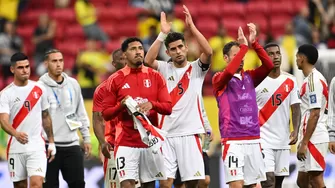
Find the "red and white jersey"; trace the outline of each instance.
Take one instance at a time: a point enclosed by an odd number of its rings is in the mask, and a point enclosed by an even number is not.
[[[299,136],[298,140],[300,141],[303,139],[303,135],[305,134],[310,113],[310,110],[318,108],[320,109],[320,113],[318,121],[315,129],[310,140],[312,144],[322,143],[329,142],[329,137],[327,129],[327,123],[328,117],[327,113],[328,109],[328,87],[327,82],[323,75],[318,71],[314,68],[310,74],[305,78],[304,78],[302,86],[300,92],[300,97],[302,102],[301,107],[302,120],[300,125]]]
[[[158,61],[158,71],[162,74],[166,81],[167,85],[171,98],[173,107],[171,115],[167,116],[160,116],[159,127],[168,132],[167,137],[183,136],[188,135],[199,134],[204,133],[204,128],[202,116],[201,107],[202,87],[205,76],[208,70],[203,70],[200,66],[201,63],[199,59],[193,62],[189,62],[185,67],[181,68],[177,68],[170,62]]]
[[[20,132],[25,132],[28,136],[28,143],[24,145],[20,143],[12,136],[8,137],[7,153],[24,153],[28,152],[45,150],[45,143],[42,137],[42,133],[43,129],[42,124],[42,111],[49,108],[49,104],[47,98],[46,92],[44,87],[36,82],[29,80],[27,85],[21,87],[17,86],[12,83],[3,90],[0,95],[0,113],[4,113],[9,114],[9,122],[13,127],[15,129]]]
[[[289,149],[290,123],[290,108],[292,104],[301,103],[299,96],[299,90],[297,84],[296,78],[294,76],[284,72],[281,72],[280,76],[274,79],[268,76],[260,83],[256,89],[256,96],[259,113],[259,120],[261,128],[261,143],[262,147],[266,148],[277,149]]]

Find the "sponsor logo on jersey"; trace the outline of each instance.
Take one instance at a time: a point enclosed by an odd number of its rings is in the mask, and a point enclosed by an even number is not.
[[[174,77],[172,76],[171,76],[167,79],[170,81],[174,81]]]
[[[125,83],[122,88],[123,89],[129,89],[130,87],[128,83]]]
[[[201,174],[198,170],[194,175],[194,177],[198,177],[202,175]]]
[[[260,92],[263,93],[267,93],[268,92],[267,88],[265,88]]]

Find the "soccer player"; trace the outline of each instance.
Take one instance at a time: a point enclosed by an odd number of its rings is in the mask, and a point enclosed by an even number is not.
[[[49,158],[49,163],[53,161],[56,153],[52,128],[52,122],[48,110],[49,106],[45,88],[41,85],[33,81],[29,80],[30,74],[30,66],[28,58],[25,54],[18,52],[11,56],[11,65],[10,70],[14,75],[14,81],[3,90],[0,92],[0,123],[3,130],[9,134],[9,138],[7,148],[8,167],[10,173],[10,177],[14,184],[14,188],[28,187],[27,179],[29,176],[30,187],[35,188],[41,188],[46,173],[47,163],[47,158]],[[42,133],[42,127],[47,135],[49,142],[49,148],[46,156],[44,140],[41,135]]]
[[[161,182],[160,187],[165,188],[169,188],[172,186],[178,167],[180,172],[181,180],[186,183],[186,187],[196,187],[199,180],[205,178],[203,158],[200,143],[200,139],[198,135],[204,133],[203,123],[201,109],[202,87],[205,76],[209,69],[210,59],[213,51],[206,39],[198,30],[193,22],[192,17],[186,6],[184,6],[185,19],[186,25],[197,40],[203,52],[201,53],[200,58],[193,62],[187,62],[187,58],[188,47],[185,43],[183,34],[175,32],[171,32],[171,23],[166,22],[166,16],[164,12],[161,13],[161,32],[153,44],[148,51],[145,60],[147,65],[159,71],[165,78],[172,101],[173,109],[172,115],[168,116],[162,116],[160,119],[160,127],[164,130],[168,132],[167,139],[162,148],[165,159],[168,180]],[[171,61],[165,62],[156,60],[160,48],[163,42],[167,48],[166,53],[171,57]],[[185,153],[190,153],[193,155],[185,155]]]
[[[119,188],[120,185],[117,174],[114,157],[115,126],[118,124],[117,117],[111,121],[105,122],[104,121],[101,113],[103,109],[103,102],[104,98],[106,81],[103,81],[96,89],[94,93],[93,100],[93,126],[94,132],[99,142],[99,143],[103,157],[102,159],[104,167],[105,180],[104,184],[105,184],[104,188]],[[126,61],[124,57],[121,49],[117,49],[112,53],[113,59],[112,64],[116,70],[120,70],[126,65]]]
[[[165,81],[160,74],[156,71],[143,65],[144,51],[143,45],[141,40],[137,38],[127,38],[122,44],[122,50],[126,58],[127,64],[124,68],[115,73],[108,78],[105,86],[106,90],[105,98],[103,102],[104,109],[102,114],[105,121],[109,121],[117,117],[119,122],[121,122],[120,126],[116,126],[115,145],[114,153],[116,160],[116,166],[121,184],[122,188],[135,188],[135,180],[139,179],[143,187],[151,188],[155,187],[155,180],[159,180],[166,179],[163,156],[160,149],[156,155],[152,151],[146,144],[142,142],[139,132],[133,120],[133,116],[129,114],[125,106],[126,99],[130,96],[138,103],[139,112],[146,113],[150,121],[154,126],[158,126],[158,118],[157,113],[165,115],[171,114],[172,110],[171,98],[169,96]]]
[[[323,173],[326,166],[324,157],[327,153],[329,138],[327,127],[328,88],[326,79],[324,77],[314,66],[318,59],[318,51],[313,45],[305,44],[300,46],[296,55],[296,60],[297,66],[303,73],[305,77],[300,91],[301,105],[301,114],[302,112],[301,124],[298,137],[299,144],[297,154],[299,170],[297,181],[298,187],[308,187],[309,182],[314,187],[324,188],[325,186],[323,178]]]
[[[59,186],[59,171],[61,171],[63,177],[69,187],[85,187],[84,174],[84,157],[82,149],[79,144],[79,137],[77,131],[79,130],[83,138],[83,145],[86,158],[90,155],[91,149],[89,126],[90,124],[88,116],[85,107],[83,98],[81,93],[81,89],[76,79],[70,77],[65,73],[63,72],[64,66],[64,61],[62,53],[56,49],[51,49],[45,53],[45,58],[44,62],[47,68],[48,72],[40,77],[39,82],[45,86],[48,99],[50,106],[49,112],[53,122],[53,127],[56,147],[58,151],[54,161],[48,164],[47,168],[46,181],[43,186],[45,188]],[[48,145],[49,140],[46,140],[47,147]]]
[[[258,118],[258,114],[255,88],[263,81],[273,68],[273,63],[264,50],[259,44],[256,39],[256,26],[251,23],[247,24],[249,31],[249,41],[263,64],[254,70],[243,70],[244,61],[244,57],[248,50],[248,42],[240,26],[238,30],[238,42],[233,41],[226,44],[223,49],[224,58],[228,65],[223,71],[215,74],[212,80],[215,97],[216,95],[219,111],[219,122],[221,137],[225,175],[225,181],[231,187],[237,188],[245,186],[251,187],[255,187],[257,182],[265,179],[265,167],[260,146],[260,128]]]
[[[203,100],[201,100],[202,113],[204,125],[205,130],[206,134],[204,134],[202,142],[202,149],[203,157],[205,172],[205,179],[203,179],[199,180],[198,185],[199,188],[208,188],[208,187],[210,183],[210,168],[209,170],[210,164],[209,165],[210,159],[207,153],[209,148],[209,145],[213,138],[212,129],[209,121],[204,107]],[[178,169],[173,183],[175,188],[185,188],[185,183],[181,181],[180,173]]]
[[[331,81],[330,85],[329,94],[328,109],[329,109],[328,113],[328,117],[329,139],[329,151],[333,154],[335,154],[335,76]]]
[[[296,79],[294,76],[280,70],[281,62],[281,54],[280,47],[274,43],[269,43],[264,48],[274,64],[274,68],[269,74],[256,88],[256,96],[259,113],[259,121],[261,128],[261,141],[262,151],[266,168],[266,174],[267,180],[262,183],[262,188],[281,188],[284,177],[289,175],[290,147],[289,145],[295,144],[297,141],[298,131],[300,123],[300,104],[299,93]],[[293,130],[290,134],[290,110],[292,110],[292,116]]]

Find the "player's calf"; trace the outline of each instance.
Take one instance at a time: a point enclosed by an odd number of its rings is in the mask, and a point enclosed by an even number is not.
[[[275,184],[276,180],[274,172],[267,172],[266,175],[266,179],[267,177],[266,181],[262,181],[261,184],[262,188],[275,188]]]
[[[30,188],[42,188],[43,183],[43,179],[45,179],[41,176],[31,176],[30,179]]]

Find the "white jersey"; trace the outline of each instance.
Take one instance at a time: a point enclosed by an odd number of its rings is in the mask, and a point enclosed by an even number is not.
[[[17,86],[12,83],[3,90],[0,95],[0,113],[4,113],[9,114],[9,123],[19,132],[25,132],[28,136],[28,143],[24,145],[20,143],[13,137],[9,135],[7,149],[8,153],[25,153],[35,151],[45,151],[45,143],[42,137],[42,111],[49,108],[49,104],[46,97],[45,92],[45,88],[41,85],[33,81],[29,80],[27,85],[21,87]]]
[[[266,148],[277,149],[289,149],[290,123],[290,107],[292,104],[301,103],[299,96],[299,92],[295,76],[282,72],[278,78],[274,79],[268,76],[260,83],[256,89],[257,101],[258,108],[259,112],[259,118],[261,129],[261,141],[262,147]]]
[[[329,142],[329,137],[327,129],[327,121],[328,115],[327,117],[328,95],[328,88],[326,80],[322,74],[314,68],[310,74],[303,80],[303,83],[301,88],[300,95],[302,103],[301,107],[302,119],[300,126],[299,135],[299,141],[301,141],[306,131],[308,119],[310,114],[310,110],[318,108],[320,109],[320,113],[318,121],[315,129],[310,140],[313,144]]]
[[[172,114],[168,116],[160,116],[160,127],[164,130],[168,132],[168,137],[182,136],[195,134],[199,134],[204,133],[204,128],[202,116],[201,107],[202,87],[205,76],[208,70],[203,71],[200,65],[200,61],[199,59],[193,62],[188,62],[187,66],[181,68],[177,68],[170,62],[158,61],[158,70],[163,76],[166,80],[169,93],[170,93],[173,105]]]

